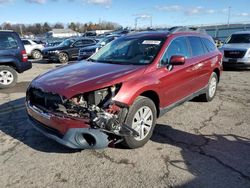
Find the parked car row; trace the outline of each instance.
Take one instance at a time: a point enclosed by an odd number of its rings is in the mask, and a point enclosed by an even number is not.
[[[88,58],[104,46],[110,42],[120,37],[122,35],[110,35],[100,39],[96,44],[81,48],[80,48],[78,56],[78,60],[88,59],[86,58]]]
[[[80,48],[92,45],[94,45],[98,42],[96,40],[89,38],[69,38],[71,39],[67,39],[58,45],[56,46],[44,48],[42,52],[43,54],[43,58],[52,61],[58,61],[61,63],[66,63],[70,60],[77,59],[78,57],[79,52]]]
[[[85,59],[89,57],[96,52],[102,47],[106,45],[106,44],[119,37],[121,36],[119,35],[110,35],[102,38],[88,38],[84,37],[78,38],[70,38],[65,40],[58,45],[50,47],[45,47],[42,51],[43,59],[45,59],[51,61],[58,61],[61,63],[66,63],[71,60],[76,60],[76,59],[80,60]]]

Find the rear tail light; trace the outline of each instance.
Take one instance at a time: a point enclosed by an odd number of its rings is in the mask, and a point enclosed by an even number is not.
[[[22,58],[22,62],[27,62],[28,60],[28,56],[25,50],[22,50],[21,52]]]

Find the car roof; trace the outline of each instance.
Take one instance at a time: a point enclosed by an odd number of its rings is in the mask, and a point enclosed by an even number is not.
[[[133,32],[126,35],[123,37],[129,38],[140,37],[144,38],[142,37],[160,37],[164,38],[168,36],[169,34],[169,32],[163,31],[144,31],[140,32]]]
[[[170,35],[188,35],[188,34],[200,36],[205,36],[208,34],[192,31],[183,31],[173,32],[173,33],[167,30],[162,30],[158,31],[147,31],[137,32],[131,33],[126,35],[125,37],[131,38],[136,37],[158,37],[165,38],[169,36]]]

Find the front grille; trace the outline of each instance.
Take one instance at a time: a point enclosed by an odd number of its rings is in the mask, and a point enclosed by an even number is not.
[[[246,50],[225,50],[224,52],[224,56],[227,58],[243,58],[246,52]]]
[[[58,105],[61,104],[62,104],[62,98],[57,94],[50,93],[44,92],[40,89],[33,88],[29,88],[28,92],[27,90],[27,95],[30,102],[30,104],[34,105],[39,107],[40,106],[46,109],[50,110],[54,110],[58,109]]]

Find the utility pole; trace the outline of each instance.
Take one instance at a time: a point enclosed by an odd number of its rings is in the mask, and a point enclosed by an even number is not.
[[[150,17],[150,27],[152,30],[152,14]]]
[[[19,24],[21,36],[23,36],[22,25],[21,23],[20,26]]]
[[[231,6],[229,6],[228,9],[228,18],[227,23],[229,29],[230,22],[230,18],[231,10]]]
[[[135,32],[137,30],[138,18],[137,16],[135,19]]]

